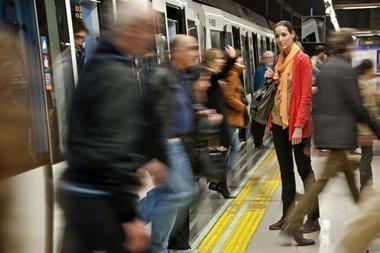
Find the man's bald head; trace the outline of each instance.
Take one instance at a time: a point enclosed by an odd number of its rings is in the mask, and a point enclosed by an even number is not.
[[[265,51],[264,53],[263,51],[262,58],[262,62],[267,66],[272,67],[274,65],[275,55],[272,51]]]
[[[179,35],[175,35],[173,39],[171,40],[170,45],[170,49],[172,50],[176,49],[180,47],[185,47],[193,45],[198,45],[197,41],[194,37],[181,34],[177,34]]]
[[[171,61],[175,67],[181,69],[185,69],[198,64],[199,59],[199,55],[198,42],[194,37],[180,34],[174,37],[171,41],[170,45],[171,55]]]

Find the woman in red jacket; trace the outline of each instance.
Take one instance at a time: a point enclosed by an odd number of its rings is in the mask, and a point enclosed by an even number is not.
[[[300,48],[296,43],[296,36],[293,25],[287,21],[281,21],[275,25],[274,29],[276,41],[281,51],[275,68],[275,72],[267,72],[266,77],[272,77],[276,80],[278,85],[274,105],[269,122],[273,132],[273,139],[278,161],[280,166],[282,186],[283,216],[279,221],[269,227],[270,230],[280,230],[284,222],[285,217],[294,204],[296,192],[296,187],[293,163],[293,152],[298,172],[303,182],[305,190],[307,191],[307,185],[315,181],[315,177],[311,165],[310,150],[312,130],[311,117],[311,99],[312,77],[312,68],[310,59]],[[310,233],[320,230],[319,220],[319,208],[316,204],[317,208],[313,212],[308,215],[308,219],[298,234],[297,244],[301,245],[307,245],[314,242],[303,237],[302,233]]]

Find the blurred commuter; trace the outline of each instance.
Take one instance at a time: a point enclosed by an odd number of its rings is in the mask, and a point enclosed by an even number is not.
[[[322,65],[326,57],[326,51],[327,51],[325,47],[321,45],[315,47],[315,51],[313,56],[312,59],[313,77],[314,77],[320,73]]]
[[[367,124],[376,136],[380,136],[380,128],[379,124],[372,120],[369,113],[363,104],[357,82],[357,76],[351,67],[350,60],[352,56],[352,48],[354,44],[352,33],[353,29],[342,29],[338,32],[332,32],[328,40],[331,47],[334,51],[335,55],[327,62],[323,65],[321,73],[317,77],[317,83],[318,91],[315,96],[315,103],[313,106],[313,117],[315,129],[314,138],[315,144],[317,148],[327,149],[331,150],[328,157],[327,162],[323,171],[317,182],[312,184],[309,191],[303,196],[292,212],[288,214],[285,226],[284,224],[282,234],[297,240],[298,232],[303,220],[304,215],[315,208],[317,199],[319,194],[324,188],[331,177],[335,176],[337,172],[343,172],[347,180],[353,199],[357,202],[359,198],[359,193],[355,183],[355,178],[353,170],[347,156],[347,151],[356,148],[357,142],[357,120]],[[304,245],[314,244],[314,240],[309,240],[301,243]]]
[[[196,78],[196,73],[188,69],[198,64],[199,55],[197,39],[184,35],[178,35],[173,38],[170,45],[171,51],[171,57],[170,62],[157,66],[150,75],[147,86],[157,101],[161,114],[162,122],[166,122],[165,130],[165,136],[167,136],[167,150],[169,165],[169,173],[166,184],[147,193],[147,195],[139,204],[139,216],[147,222],[152,222],[151,242],[149,252],[154,253],[164,253],[168,252],[168,240],[171,233],[177,220],[177,226],[181,227],[189,207],[194,200],[198,190],[195,180],[187,151],[185,145],[185,139],[189,137],[194,130],[195,116],[193,109],[192,98],[192,85]]]
[[[240,80],[240,77],[245,69],[240,51],[237,51],[236,62],[225,79],[225,83],[221,84],[226,105],[226,119],[231,139],[231,145],[228,153],[227,160],[227,169],[231,171],[234,165],[240,148],[240,144],[238,130],[240,128],[244,128],[244,116],[246,109],[246,105],[242,98],[245,97],[243,87]]]
[[[345,228],[341,237],[338,241],[337,246],[335,250],[336,253],[360,253],[364,252],[368,253],[368,249],[372,241],[378,237],[380,232],[380,194],[378,193],[372,197],[364,201],[364,203],[360,205],[360,213],[354,217],[354,218],[349,224],[347,228]]]
[[[265,72],[268,70],[273,70],[275,60],[275,56],[273,52],[271,51],[265,51],[262,55],[262,62],[257,69],[255,75],[255,91],[259,89],[265,81]],[[260,149],[266,147],[263,145],[263,141],[266,125],[262,124],[259,123],[254,120],[252,122],[252,133],[254,141],[255,147]]]
[[[364,59],[356,68],[359,76],[359,87],[361,95],[362,95],[365,107],[367,108],[371,115],[375,119],[380,117],[380,95],[376,88],[375,77],[374,65],[372,61],[368,59]],[[373,133],[367,126],[363,124],[359,124],[358,127],[359,142],[361,149],[361,157],[359,170],[360,172],[360,190],[362,190],[367,186],[372,186],[373,184],[372,165],[371,165],[373,157]]]
[[[220,146],[225,147],[230,147],[231,143],[231,139],[230,133],[227,126],[226,105],[222,90],[219,82],[226,78],[228,74],[233,67],[236,61],[236,52],[234,48],[230,46],[226,46],[226,52],[228,56],[227,62],[224,60],[224,56],[222,51],[213,48],[206,51],[204,58],[204,65],[212,72],[211,79],[211,86],[207,93],[208,99],[206,104],[208,108],[213,109],[224,116],[224,118],[220,128],[219,136],[217,141]],[[231,194],[227,186],[227,170],[225,179],[219,182],[211,182],[209,185],[209,189],[220,192],[224,198],[230,198]]]
[[[74,44],[75,43],[76,54],[78,73],[80,73],[84,68],[84,66],[86,62],[85,41],[85,39],[89,31],[88,30],[81,19],[75,18],[73,20]]]
[[[159,185],[163,183],[166,168],[162,162],[166,162],[165,145],[159,120],[150,104],[152,99],[143,98],[140,93],[140,84],[133,70],[134,58],[142,56],[154,43],[154,24],[155,14],[149,6],[138,0],[118,0],[117,21],[109,35],[100,42],[92,60],[88,64],[81,77],[74,95],[69,121],[68,151],[67,158],[69,167],[65,172],[59,184],[58,200],[63,209],[66,222],[61,251],[65,253],[80,253],[105,252],[111,253],[143,252],[148,244],[148,236],[144,222],[136,218],[136,206],[138,199],[138,191],[141,186],[138,171],[146,170],[152,174],[155,183]]]
[[[276,40],[281,52],[277,63],[275,67],[275,72],[267,71],[266,76],[273,77],[278,82],[274,105],[269,121],[273,132],[273,139],[278,161],[280,166],[282,185],[283,214],[281,219],[269,227],[270,230],[280,230],[284,223],[285,218],[294,205],[296,192],[296,186],[293,161],[293,152],[297,166],[297,170],[303,182],[305,192],[308,192],[308,184],[315,181],[315,177],[311,165],[310,151],[312,130],[311,117],[311,89],[312,69],[310,59],[296,44],[296,36],[293,25],[287,21],[281,21],[275,25],[274,29]],[[318,201],[316,198],[314,208],[307,214],[308,218],[302,229],[297,234],[297,241],[301,246],[310,242],[303,237],[302,233],[310,233],[320,230]]]
[[[208,154],[207,145],[208,147],[208,140],[214,136],[215,132],[209,130],[217,130],[219,125],[223,119],[222,115],[214,113],[213,110],[207,110],[205,104],[207,101],[207,91],[210,86],[211,73],[205,68],[200,68],[199,78],[193,83],[193,106],[196,113],[196,130],[187,139],[186,137],[185,145],[191,160],[191,164],[196,177],[202,176],[202,172],[206,168],[203,166],[208,165],[207,155],[206,157],[201,154]],[[194,253],[198,251],[190,247],[190,210],[188,209],[181,213],[182,217],[177,216],[176,223],[170,236],[168,248],[170,253]],[[193,202],[193,206],[197,204]]]

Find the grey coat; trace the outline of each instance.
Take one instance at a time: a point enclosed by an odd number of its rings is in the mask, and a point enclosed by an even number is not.
[[[358,88],[357,77],[356,73],[352,68],[349,61],[342,56],[338,55],[327,62],[323,65],[321,72],[317,77],[316,83],[318,91],[313,100],[313,117],[315,130],[314,135],[315,144],[317,148],[332,149],[354,149],[357,145],[357,128],[356,123],[359,122],[367,123],[374,133],[379,137],[380,133],[380,128],[379,124],[372,120],[367,110],[363,105],[363,101]]]

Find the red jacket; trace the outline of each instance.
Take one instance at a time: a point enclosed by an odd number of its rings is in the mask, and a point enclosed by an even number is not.
[[[311,112],[312,108],[312,96],[311,98],[312,90],[312,67],[310,57],[301,51],[295,56],[292,68],[292,88],[290,102],[290,106],[289,133],[289,141],[291,141],[295,126],[303,128],[302,134],[302,138],[306,138],[311,136],[313,131],[312,122]],[[269,128],[271,128],[272,117],[270,116],[268,124]]]

